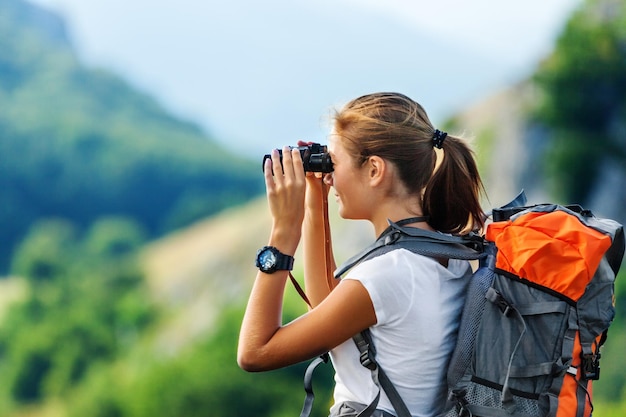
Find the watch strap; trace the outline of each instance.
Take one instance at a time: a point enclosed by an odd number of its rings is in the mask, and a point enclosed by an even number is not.
[[[277,254],[276,265],[276,270],[285,270],[290,271],[293,269],[294,261],[294,257],[284,254],[276,249]]]

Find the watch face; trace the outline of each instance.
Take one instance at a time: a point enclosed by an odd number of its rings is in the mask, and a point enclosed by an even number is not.
[[[259,267],[263,270],[268,270],[272,268],[276,265],[276,257],[275,253],[271,250],[267,249],[262,251],[259,255]]]

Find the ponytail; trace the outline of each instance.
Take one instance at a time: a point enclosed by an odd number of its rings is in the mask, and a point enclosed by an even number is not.
[[[429,216],[429,224],[437,230],[448,233],[458,234],[480,229],[484,226],[484,215],[480,203],[480,196],[484,189],[476,164],[473,153],[466,143],[457,137],[446,135],[444,141],[440,141],[439,148],[443,150],[441,163],[436,169],[426,186],[423,198],[423,206],[424,214]],[[441,132],[436,130],[433,137],[433,142],[436,148],[437,141],[441,136]]]

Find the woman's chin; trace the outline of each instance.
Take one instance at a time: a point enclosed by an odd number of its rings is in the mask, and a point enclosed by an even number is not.
[[[338,214],[341,218],[345,219],[347,218],[345,214],[345,210],[343,206],[339,200],[337,200],[338,206]]]
[[[349,211],[344,208],[344,206],[339,203],[338,214],[342,219],[351,220],[349,219],[354,219],[354,218]]]

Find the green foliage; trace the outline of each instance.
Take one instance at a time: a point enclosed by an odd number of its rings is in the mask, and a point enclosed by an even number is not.
[[[599,381],[594,382],[594,396],[604,403],[614,406],[619,402],[623,403],[626,398],[626,376],[623,372],[625,362],[623,358],[624,348],[626,345],[626,270],[623,266],[615,282],[615,299],[616,317],[608,332],[608,337],[606,343],[602,348],[601,369],[601,377]]]
[[[621,404],[616,403],[612,402],[596,401],[594,404],[594,408],[593,415],[605,417],[623,417],[626,413],[626,402]],[[626,397],[624,394],[623,397]]]
[[[148,361],[144,359],[134,374],[129,376],[127,370],[130,366],[122,365],[92,373],[88,381],[71,398],[68,417],[89,415],[96,417],[150,417],[156,415],[163,417],[175,417],[183,415],[187,417],[247,417],[251,415],[273,417],[292,416],[300,411],[304,397],[302,381],[306,364],[301,364],[277,371],[253,374],[246,373],[236,366],[236,344],[242,313],[239,309],[223,312],[214,334],[204,341],[189,347],[173,358],[160,358],[153,356]],[[312,416],[321,417],[328,414],[332,381],[332,367],[326,364],[318,370],[315,377],[316,401]]]
[[[15,269],[27,279],[30,287],[26,299],[8,311],[0,328],[0,400],[0,412],[25,404],[42,402],[46,399],[62,397],[83,381],[89,370],[99,363],[108,363],[128,351],[136,341],[139,334],[150,326],[157,317],[146,291],[142,277],[135,266],[134,255],[137,248],[144,244],[137,224],[127,219],[104,219],[97,223],[83,236],[77,233],[75,228],[67,222],[51,221],[36,224],[18,249],[15,258]]]
[[[130,219],[121,217],[105,217],[97,220],[92,226],[87,234],[87,239],[85,243],[85,248],[91,254],[107,258],[128,255],[141,247],[147,240],[145,232],[137,223]]]
[[[74,244],[76,237],[75,227],[70,222],[63,220],[49,220],[44,222],[34,224],[14,259],[14,271],[18,274],[34,281],[48,281],[59,275],[63,274],[74,253]]]
[[[580,10],[572,17],[558,40],[555,50],[534,76],[544,98],[536,112],[539,120],[549,127],[553,135],[545,161],[550,178],[554,180],[552,191],[563,200],[584,203],[597,179],[602,165],[608,159],[613,159],[626,173],[626,145],[624,133],[626,129],[626,46],[626,2],[622,0],[588,0]]]
[[[236,349],[243,308],[234,306],[220,314],[213,332],[203,340],[188,344],[171,356],[156,348],[150,337],[159,316],[145,291],[143,279],[134,268],[134,251],[143,244],[141,229],[129,219],[107,218],[97,222],[82,236],[67,222],[49,221],[34,226],[16,254],[22,272],[33,271],[31,265],[64,253],[73,254],[64,258],[63,263],[43,279],[27,276],[30,287],[29,296],[8,313],[0,329],[0,414],[16,415],[27,406],[55,401],[63,405],[64,416],[123,417],[163,417],[246,416],[289,417],[299,412],[304,401],[303,376],[308,362],[266,373],[245,373],[236,364]],[[331,364],[319,366],[315,376],[316,401],[312,417],[322,417],[328,414],[333,382]],[[289,322],[307,309],[294,290],[288,291],[285,306],[285,320]]]

